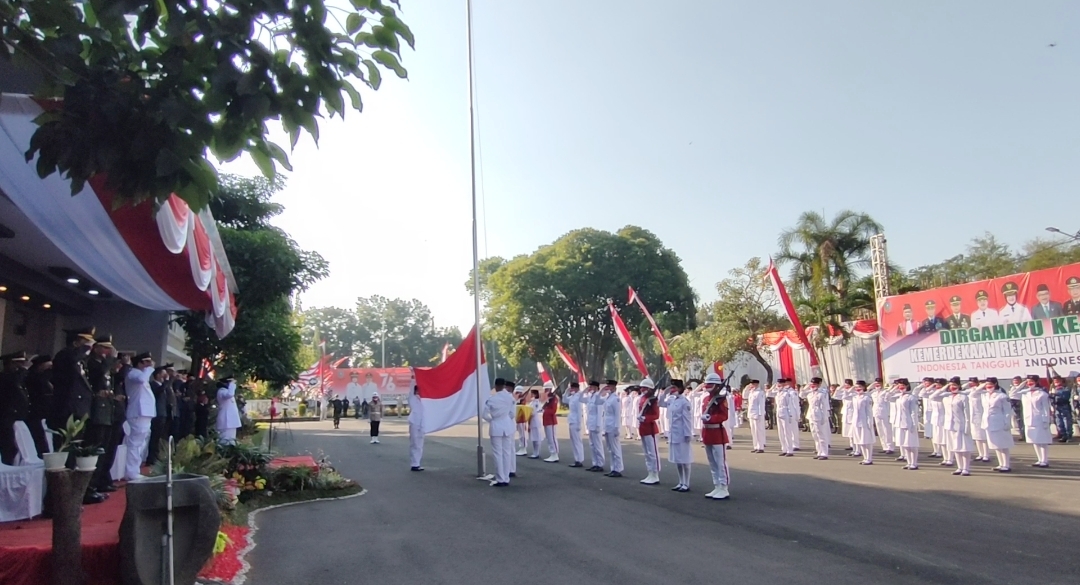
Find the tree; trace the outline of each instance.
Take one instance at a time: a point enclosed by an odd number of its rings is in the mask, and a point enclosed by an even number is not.
[[[909,280],[916,284],[919,288],[926,289],[988,279],[1016,273],[1021,270],[1017,258],[1006,244],[1001,243],[988,231],[983,237],[974,238],[967,246],[966,253],[955,256],[939,263],[915,268],[909,272]]]
[[[287,234],[268,222],[284,209],[270,200],[283,186],[281,179],[249,178],[225,175],[210,207],[217,221],[225,252],[230,261],[239,291],[236,297],[238,316],[234,330],[222,340],[218,337],[200,312],[180,312],[176,318],[187,334],[187,348],[192,358],[193,368],[197,368],[203,358],[209,359],[219,369],[243,378],[265,382],[273,389],[280,389],[293,380],[300,369],[311,364],[300,364],[298,357],[301,339],[299,330],[295,323],[290,298],[294,292],[303,290],[328,275],[328,264],[316,253],[302,250]]]
[[[355,311],[336,307],[313,308],[302,313],[302,336],[316,346],[321,342],[326,342],[326,354],[340,357],[351,356],[366,356],[367,344],[370,340],[362,331]]]
[[[1071,241],[1059,241],[1055,242],[1037,238],[1026,243],[1023,247],[1023,254],[1019,259],[1020,263],[1019,270],[1023,272],[1027,272],[1049,268],[1080,262],[1080,246]]]
[[[627,287],[632,285],[655,316],[662,330],[675,335],[695,326],[695,298],[678,256],[647,230],[628,225],[615,233],[586,228],[573,231],[527,256],[520,256],[505,263],[488,276],[490,296],[485,313],[486,330],[499,344],[501,352],[513,366],[528,358],[556,363],[554,347],[560,343],[590,377],[600,377],[617,344],[607,302],[613,301],[631,331],[636,331],[644,319],[640,309],[626,307]]]
[[[809,341],[816,348],[827,378],[829,378],[829,367],[824,350],[828,344],[832,334],[836,333],[846,339],[850,334],[843,327],[843,322],[866,316],[874,310],[874,299],[872,293],[864,290],[853,290],[843,299],[830,294],[823,294],[812,298],[798,297],[792,299],[804,327],[816,327],[816,331]]]
[[[275,175],[277,165],[291,169],[285,150],[267,139],[267,120],[280,120],[295,148],[302,128],[318,142],[318,118],[324,114],[344,116],[347,108],[362,110],[361,96],[348,78],[353,77],[377,91],[384,69],[406,78],[406,72],[399,62],[401,42],[414,46],[413,34],[392,8],[381,0],[351,0],[351,9],[326,6],[322,0],[264,0],[244,2],[117,0],[11,0],[0,3],[0,57],[15,57],[43,74],[37,97],[63,99],[63,107],[41,115],[27,157],[38,156],[37,171],[42,178],[56,172],[70,177],[73,195],[81,190],[88,177],[103,173],[122,201],[136,201],[151,198],[162,201],[174,192],[196,209],[205,206],[216,189],[216,171],[206,159],[208,149],[218,160],[232,160],[246,151],[269,179]]]
[[[794,291],[807,297],[827,293],[843,299],[852,281],[858,277],[859,269],[870,269],[870,237],[883,231],[883,227],[867,214],[843,209],[829,223],[818,212],[808,211],[800,215],[795,226],[784,230],[779,237],[780,251],[776,257],[777,265],[791,264],[790,281]]]
[[[716,284],[719,298],[703,311],[701,317],[706,324],[701,328],[673,339],[671,350],[676,361],[684,363],[695,358],[707,361],[730,361],[740,352],[746,352],[767,370],[769,384],[773,378],[773,370],[759,346],[759,337],[764,333],[787,329],[791,324],[777,312],[779,301],[770,283],[764,279],[766,269],[760,257],[751,259],[742,267],[731,270],[728,277]]]

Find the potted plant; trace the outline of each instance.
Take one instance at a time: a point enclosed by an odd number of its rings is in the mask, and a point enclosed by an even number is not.
[[[76,460],[76,471],[94,471],[97,463],[98,457],[104,453],[104,449],[95,444],[89,443],[82,440],[74,441],[70,450],[75,454]]]
[[[60,441],[52,453],[45,453],[43,457],[45,464],[46,470],[62,470],[65,466],[71,450],[76,442],[75,438],[82,433],[86,423],[87,417],[76,420],[73,415],[68,418],[65,428],[57,430],[48,429],[48,432],[59,437]]]

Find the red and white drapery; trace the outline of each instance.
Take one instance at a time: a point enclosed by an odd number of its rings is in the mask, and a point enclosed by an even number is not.
[[[776,351],[785,346],[789,346],[795,349],[804,349],[804,345],[794,330],[764,333],[761,337],[760,346],[771,351]],[[871,319],[852,322],[846,322],[842,324],[843,329],[850,335],[863,339],[871,339],[879,337],[878,321]],[[828,344],[834,345],[841,343],[845,336],[831,325],[829,329]],[[806,336],[809,340],[815,337],[819,328],[815,325],[805,329]]]
[[[48,238],[90,278],[124,300],[147,309],[172,311],[191,310],[203,311],[219,336],[226,336],[236,324],[235,285],[213,217],[207,209],[196,214],[175,194],[156,210],[152,202],[113,208],[114,193],[106,187],[104,177],[95,177],[75,196],[71,196],[70,181],[54,173],[43,180],[37,176],[34,162],[26,163],[24,154],[37,127],[32,121],[42,112],[42,106],[27,96],[0,94],[0,188],[44,235]]]

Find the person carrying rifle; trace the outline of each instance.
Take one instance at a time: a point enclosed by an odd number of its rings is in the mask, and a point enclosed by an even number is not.
[[[728,396],[730,392],[728,384],[717,373],[711,373],[705,377],[704,385],[709,397],[701,415],[703,423],[702,439],[705,446],[715,490],[706,494],[706,498],[721,500],[730,498],[729,485],[730,475],[726,459],[726,445],[731,441],[724,423],[729,418],[729,407]]]

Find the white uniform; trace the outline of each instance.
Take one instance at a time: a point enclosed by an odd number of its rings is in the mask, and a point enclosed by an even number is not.
[[[227,387],[217,389],[216,399],[218,408],[216,426],[219,436],[224,443],[235,443],[236,437],[236,430],[241,424],[238,407],[235,401],[236,381],[231,381]]]
[[[927,425],[926,429],[933,429],[927,432],[927,437],[930,438],[934,448],[934,454],[942,454],[945,460],[950,460],[947,447],[944,429],[944,408],[940,401],[934,400],[931,397],[937,392],[942,390],[933,386],[928,386],[922,391],[921,396],[924,400],[924,418]]]
[[[851,439],[863,455],[863,463],[872,463],[872,447],[874,438],[873,398],[864,392],[852,391],[850,416],[851,432]]]
[[[751,432],[754,450],[763,451],[766,446],[766,428],[765,411],[766,393],[760,386],[752,388],[748,387],[744,392],[744,408],[748,419]],[[696,417],[696,420],[700,421],[700,417]]]
[[[945,389],[939,389],[931,395],[931,400],[942,403],[943,417],[943,422],[942,426],[947,444],[949,457],[955,459],[958,467],[958,473],[965,474],[969,471],[971,451],[975,448],[970,433],[970,413],[967,396],[958,392],[954,394]]]
[[[621,411],[622,425],[625,429],[626,439],[634,439],[637,434],[637,425],[636,410],[635,406],[637,402],[638,393],[635,391],[623,394],[621,401]]]
[[[615,392],[611,392],[604,400],[603,404],[604,436],[610,456],[610,471],[620,473],[624,472],[621,444],[620,430],[621,412],[621,399]]]
[[[791,387],[783,387],[775,394],[776,412],[778,427],[778,433],[781,445],[781,453],[786,454],[792,454],[797,445],[799,432],[798,425],[798,420],[801,414],[801,410],[798,393]]]
[[[528,403],[531,410],[531,414],[529,424],[530,458],[539,458],[540,454],[540,448],[543,436],[542,404],[539,399],[534,398]]]
[[[1000,323],[999,315],[995,310],[987,308],[988,309],[978,309],[973,312],[971,316],[971,327],[977,327],[992,326]]]
[[[829,419],[831,408],[830,397],[826,389],[820,386],[815,390],[808,387],[801,393],[807,400],[808,404],[807,417],[811,433],[815,443],[816,456],[827,458],[829,453],[831,431],[829,423]]]
[[[900,448],[907,462],[907,467],[918,468],[918,451],[919,447],[918,424],[918,417],[919,399],[910,392],[897,392],[890,394],[890,399],[894,399],[892,414],[894,425],[896,445]]]
[[[595,391],[584,400],[587,400],[586,407],[588,419],[587,422],[587,427],[590,445],[592,467],[605,467],[605,455],[603,442],[603,428],[602,411],[603,399],[599,391]]]
[[[999,310],[999,323],[1005,324],[1025,322],[1033,320],[1030,310],[1025,306],[1018,303],[1007,304]]]
[[[893,427],[891,421],[891,403],[888,396],[890,391],[883,388],[879,387],[870,392],[873,403],[873,413],[875,425],[882,450],[889,454],[894,451],[893,437]]]
[[[691,404],[685,395],[668,394],[661,401],[666,407],[671,416],[672,421],[669,451],[669,461],[678,464],[692,464],[693,460],[691,452],[692,422],[693,417]]]
[[[981,425],[986,434],[988,446],[995,450],[999,464],[998,469],[1010,470],[1010,450],[1013,445],[1013,440],[1010,421],[1013,413],[1008,395],[1002,390],[987,392]]]
[[[581,392],[577,391],[566,396],[566,403],[569,409],[567,421],[574,461],[576,463],[583,463],[584,459],[584,452],[581,434],[582,424],[582,415]]]
[[[1036,387],[1022,390],[1022,399],[1025,436],[1026,442],[1033,445],[1038,460],[1037,465],[1044,466],[1048,465],[1048,446],[1052,439],[1050,424],[1052,419],[1049,395],[1042,387]]]
[[[500,483],[509,483],[509,474],[516,462],[513,445],[513,438],[515,427],[516,402],[511,394],[505,390],[501,390],[486,399],[482,417],[488,423],[493,456],[496,468],[494,481]]]
[[[975,444],[977,456],[976,460],[989,461],[987,449],[987,442],[986,431],[982,428],[983,414],[986,406],[987,396],[987,391],[981,384],[967,392],[968,398],[968,404],[970,411],[969,421],[970,433]]]
[[[145,368],[132,368],[126,376],[125,384],[128,400],[126,411],[126,419],[130,429],[124,439],[127,455],[125,466],[125,479],[130,481],[141,477],[141,464],[147,457],[151,422],[157,413],[155,398],[150,387],[150,381],[153,371],[152,367]]]
[[[424,442],[423,421],[423,404],[419,395],[414,393],[409,395],[409,403],[410,413],[408,417],[410,445],[410,467],[415,468],[420,467],[422,458]]]

